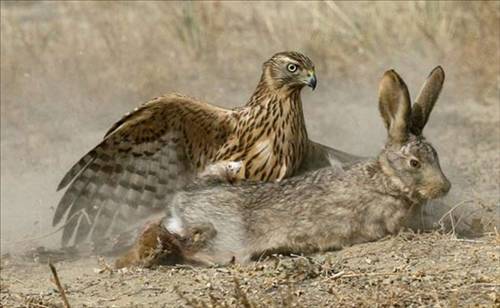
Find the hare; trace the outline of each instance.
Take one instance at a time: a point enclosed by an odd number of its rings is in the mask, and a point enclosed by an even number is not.
[[[166,216],[159,222],[148,227],[140,239],[127,255],[117,261],[118,267],[134,264],[148,265],[146,260],[175,260],[181,262],[206,265],[233,262],[245,263],[264,254],[273,252],[290,253],[307,253],[337,249],[354,244],[378,240],[385,236],[399,232],[414,207],[423,205],[426,201],[444,196],[451,189],[451,184],[441,170],[436,150],[423,137],[422,132],[440,92],[444,79],[444,71],[438,66],[430,74],[415,104],[411,105],[408,89],[401,77],[393,70],[387,71],[379,84],[379,110],[388,134],[386,144],[377,157],[356,163],[343,169],[328,167],[275,183],[245,183],[238,185],[221,184],[192,187],[177,195]]]

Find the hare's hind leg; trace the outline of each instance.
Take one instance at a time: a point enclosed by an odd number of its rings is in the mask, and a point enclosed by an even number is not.
[[[171,233],[162,225],[161,221],[155,221],[147,225],[141,233],[131,249],[123,255],[116,261],[115,265],[117,268],[121,268],[130,266],[151,267],[157,265],[168,265],[182,263],[184,258],[183,256],[182,245],[176,235]]]

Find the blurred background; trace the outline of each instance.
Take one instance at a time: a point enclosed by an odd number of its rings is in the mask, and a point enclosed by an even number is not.
[[[444,89],[425,132],[439,152],[443,169],[453,182],[453,189],[443,205],[430,208],[433,221],[453,226],[461,232],[492,232],[500,223],[500,2],[245,2],[11,2],[1,1],[1,234],[2,252],[18,247],[58,244],[59,234],[44,236],[54,230],[51,225],[52,214],[62,193],[55,191],[58,182],[73,163],[98,142],[109,127],[124,114],[146,100],[174,90],[221,106],[230,107],[244,105],[259,80],[262,63],[274,53],[285,50],[300,50],[315,62],[319,83],[315,92],[304,89],[303,100],[308,131],[312,139],[349,152],[361,155],[376,155],[385,141],[385,131],[377,111],[377,90],[379,79],[385,70],[393,67],[405,79],[414,98],[428,73],[437,65],[442,65],[447,75]]]

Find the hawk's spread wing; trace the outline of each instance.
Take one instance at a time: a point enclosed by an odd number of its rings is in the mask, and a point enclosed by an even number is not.
[[[90,236],[94,242],[98,242],[109,232],[123,231],[131,223],[141,218],[141,215],[151,215],[154,209],[161,210],[168,202],[170,197],[179,187],[184,185],[187,179],[209,162],[234,129],[235,121],[232,111],[220,108],[186,97],[174,94],[158,98],[146,103],[114,124],[100,143],[77,162],[66,174],[59,185],[58,190],[69,185],[55,212],[53,224],[57,224],[66,216],[62,240],[63,245],[67,245],[73,237],[75,243],[81,242]]]
[[[307,149],[306,154],[304,158],[300,168],[297,174],[300,174],[309,171],[329,166],[337,166],[341,168],[364,159],[363,157],[357,156],[335,149],[313,141],[309,140]]]

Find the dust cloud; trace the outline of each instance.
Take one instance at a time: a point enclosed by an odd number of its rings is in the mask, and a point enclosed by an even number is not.
[[[55,192],[59,180],[77,160],[100,140],[107,129],[125,113],[147,99],[173,91],[198,97],[221,106],[232,107],[244,104],[256,85],[262,63],[274,53],[283,50],[299,50],[310,56],[316,64],[319,85],[315,92],[305,89],[303,95],[306,122],[311,139],[354,154],[372,156],[377,154],[385,140],[385,131],[377,111],[377,89],[379,79],[385,70],[393,67],[404,77],[414,98],[428,73],[437,65],[443,65],[447,75],[445,86],[425,133],[438,150],[444,172],[449,176],[454,186],[444,206],[434,207],[429,212],[429,224],[435,223],[452,207],[453,222],[459,230],[483,232],[492,231],[500,215],[500,162],[499,45],[499,3],[487,3],[487,9],[472,4],[400,3],[385,4],[277,3],[265,6],[234,2],[176,3],[100,3],[26,2],[21,4],[1,2],[1,237],[2,253],[16,249],[27,249],[41,245],[57,247],[60,234],[51,226],[52,214],[63,192]],[[447,226],[451,222],[449,214],[443,221]],[[416,25],[408,25],[406,20],[413,20]],[[459,26],[460,34],[453,32]]]

